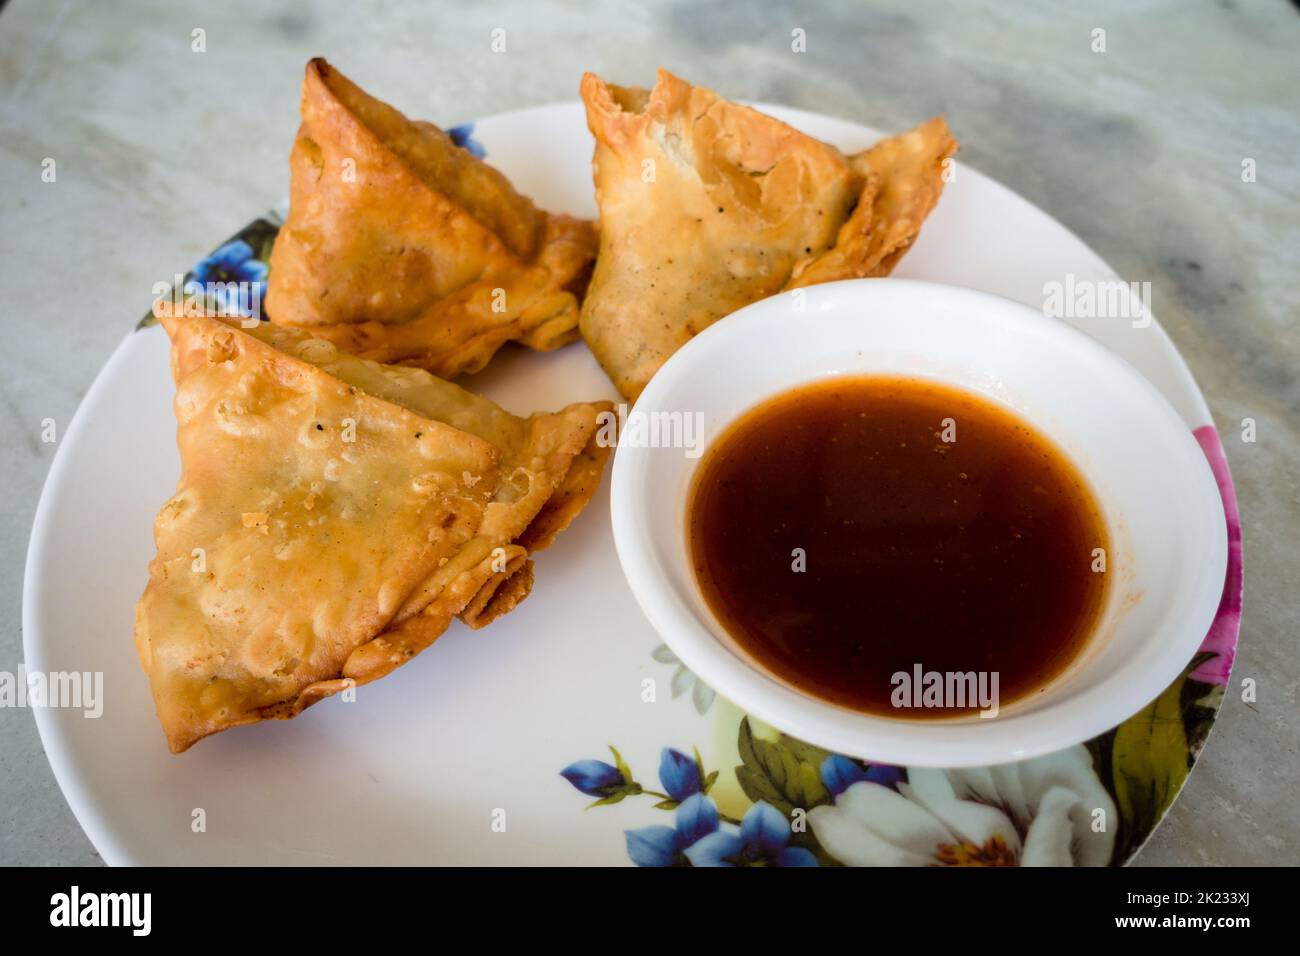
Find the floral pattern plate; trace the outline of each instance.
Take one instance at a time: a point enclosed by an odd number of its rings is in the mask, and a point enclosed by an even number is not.
[[[35,710],[48,757],[74,812],[106,861],[115,864],[544,863],[670,865],[1118,865],[1131,859],[1171,805],[1206,741],[1228,679],[1238,630],[1242,581],[1240,531],[1231,479],[1207,407],[1183,362],[1157,323],[1141,329],[1125,320],[1081,319],[1074,323],[1134,364],[1164,392],[1197,436],[1219,480],[1232,552],[1221,608],[1200,652],[1173,686],[1129,721],[1084,745],[1016,765],[958,770],[873,765],[812,747],[740,713],[682,666],[643,619],[621,576],[610,532],[607,489],[538,562],[536,590],[518,610],[480,633],[456,626],[417,660],[348,700],[334,698],[293,721],[232,730],[175,757],[167,752],[132,645],[132,614],[152,551],[150,528],[178,473],[166,336],[147,319],[124,341],[98,377],[62,442],[38,508],[24,584],[24,639],[28,671],[103,671],[106,704],[99,720],[55,708]],[[1047,284],[1117,279],[1102,260],[1051,218],[977,172],[959,165],[939,207],[896,274],[980,288],[1042,308]],[[544,207],[594,216],[589,167],[591,144],[578,103],[511,113],[455,130],[458,143],[493,162]],[[507,349],[469,383],[519,414],[615,394],[587,350],[577,345],[545,356]],[[268,213],[194,267],[186,280],[263,282],[280,216]],[[770,109],[810,134],[854,151],[879,135],[855,124],[790,109]]]

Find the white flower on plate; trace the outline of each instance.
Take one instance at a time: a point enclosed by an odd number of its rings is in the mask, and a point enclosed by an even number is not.
[[[846,865],[1101,866],[1110,863],[1118,820],[1115,806],[1095,773],[1089,752],[1081,745],[1042,758],[1001,766],[952,770],[908,769],[908,780],[896,790],[871,782],[857,782],[838,795],[832,805],[813,808],[808,817],[818,841],[829,854]]]
[[[693,705],[700,715],[706,714],[715,699],[715,692],[711,687],[701,680],[681,662],[666,644],[659,644],[651,653],[652,658],[659,663],[678,665],[671,679],[671,698],[676,699],[690,689]]]

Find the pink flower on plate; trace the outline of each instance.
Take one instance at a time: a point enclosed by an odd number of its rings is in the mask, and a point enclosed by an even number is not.
[[[1193,680],[1216,685],[1227,685],[1231,670],[1240,626],[1244,574],[1241,524],[1236,496],[1229,468],[1218,433],[1211,424],[1194,430],[1194,435],[1208,460],[1222,496],[1227,525],[1228,557],[1225,585],[1218,611],[1200,650],[1214,655],[1199,666],[1188,676]]]

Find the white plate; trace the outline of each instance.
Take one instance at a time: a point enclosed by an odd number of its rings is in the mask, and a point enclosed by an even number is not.
[[[583,813],[584,800],[558,772],[577,759],[601,757],[613,743],[649,787],[663,747],[700,748],[706,764],[723,771],[715,797],[722,809],[745,806],[732,778],[738,714],[700,688],[677,699],[668,690],[674,666],[651,657],[660,640],[640,613],[621,575],[610,531],[608,481],[582,517],[538,560],[536,590],[519,609],[480,633],[456,624],[431,649],[381,682],[361,688],[355,704],[333,698],[292,721],[264,723],[219,734],[178,757],[168,753],[132,643],[133,607],[144,585],[156,510],[172,494],[178,470],[166,336],[156,327],[129,334],[95,381],[62,441],[38,507],[27,563],[24,597],[24,646],[28,672],[103,672],[106,704],[98,720],[69,709],[37,708],[36,718],[48,757],[72,809],[104,859],[111,864],[512,863],[627,863],[623,829],[670,821],[644,797]],[[896,275],[970,286],[1042,307],[1044,282],[1115,278],[1106,264],[1063,227],[1004,187],[960,166],[944,197]],[[478,124],[473,136],[521,190],[549,209],[595,216],[590,175],[591,141],[578,103],[495,116]],[[508,350],[471,383],[518,414],[616,394],[586,349],[577,345],[548,356]],[[1137,331],[1128,322],[1080,321],[1080,327],[1135,365],[1163,392],[1191,428],[1210,424],[1210,415],[1188,371],[1159,325]],[[856,124],[782,108],[770,112],[848,151],[869,145],[879,134]],[[655,681],[656,701],[645,702],[647,679]]]

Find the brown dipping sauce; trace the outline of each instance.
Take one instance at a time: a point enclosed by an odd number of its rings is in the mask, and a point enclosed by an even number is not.
[[[972,393],[919,379],[850,376],[833,378],[784,392],[746,412],[711,445],[696,472],[688,512],[690,550],[697,578],[710,608],[742,649],[767,670],[805,693],[855,710],[904,718],[948,717],[975,712],[979,706],[900,709],[891,702],[898,673],[997,672],[1000,706],[1040,691],[1075,658],[1088,640],[1104,604],[1106,574],[1093,572],[1095,548],[1109,549],[1102,513],[1080,473],[1056,446],[1015,414]]]

